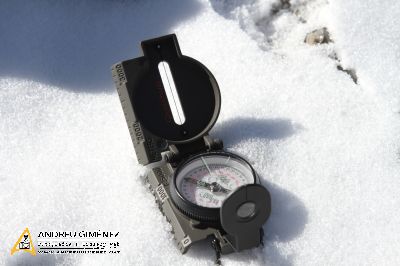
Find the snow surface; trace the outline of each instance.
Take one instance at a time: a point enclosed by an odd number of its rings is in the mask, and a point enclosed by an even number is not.
[[[206,242],[196,245],[183,257],[173,244],[170,227],[158,210],[153,198],[143,185],[140,177],[146,170],[137,163],[117,94],[111,80],[110,67],[113,63],[139,55],[140,40],[176,32],[183,53],[199,60],[213,72],[220,86],[222,97],[221,114],[211,134],[222,139],[229,150],[243,155],[251,161],[272,194],[272,214],[265,226],[265,247],[222,257],[223,265],[399,265],[400,235],[400,194],[400,74],[399,58],[400,22],[398,1],[356,1],[292,0],[290,7],[284,7],[277,1],[238,0],[234,1],[85,1],[1,1],[0,9],[0,265],[213,265],[214,253]],[[48,255],[10,254],[11,247],[26,226],[34,236],[39,231],[111,230],[120,231],[121,255]],[[303,42],[307,32],[326,26],[334,42],[310,47]],[[344,72],[337,69],[338,64],[356,70],[358,85]]]

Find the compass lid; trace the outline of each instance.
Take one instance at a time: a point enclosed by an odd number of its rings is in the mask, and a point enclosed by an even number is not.
[[[221,103],[221,97],[217,82],[211,72],[202,64],[198,60],[182,55],[175,33],[161,37],[140,42],[144,56],[122,62],[113,66],[113,75],[135,147],[136,152],[139,156],[137,148],[141,142],[148,142],[145,146],[146,152],[153,151],[158,159],[161,150],[160,146],[171,144],[180,144],[189,143],[206,135],[215,123],[219,114]]]

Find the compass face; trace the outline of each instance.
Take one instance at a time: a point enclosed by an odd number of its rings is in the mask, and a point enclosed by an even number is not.
[[[208,155],[204,154],[197,157],[185,165],[179,172],[176,178],[176,186],[180,194],[187,200],[196,205],[209,208],[220,208],[225,199],[238,188],[244,185],[255,183],[255,176],[251,168],[246,161],[233,157],[228,154],[216,154]]]

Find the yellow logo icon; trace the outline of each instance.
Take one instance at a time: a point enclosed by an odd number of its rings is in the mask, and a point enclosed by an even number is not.
[[[30,232],[29,232],[28,228],[26,228],[17,241],[11,250],[11,255],[12,255],[16,252],[21,250],[29,253],[33,256],[36,256],[35,248],[34,247]]]

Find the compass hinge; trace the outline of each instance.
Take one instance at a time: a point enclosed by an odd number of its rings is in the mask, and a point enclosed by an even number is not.
[[[184,144],[173,144],[169,145],[169,150],[164,153],[165,159],[168,163],[175,164],[179,163],[183,159],[198,153],[211,151],[220,150],[223,148],[223,144],[222,140],[212,138],[208,135],[204,135],[203,138]]]

